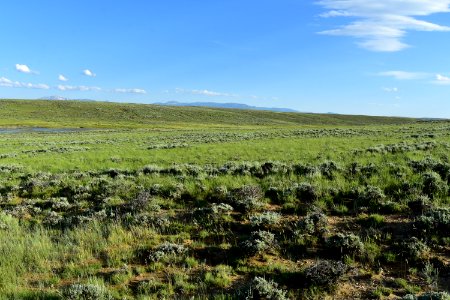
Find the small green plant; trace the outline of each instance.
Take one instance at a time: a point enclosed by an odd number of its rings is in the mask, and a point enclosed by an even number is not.
[[[426,262],[422,271],[422,275],[428,285],[432,287],[436,287],[437,284],[439,279],[439,270],[436,268],[435,268],[433,264],[429,262]]]
[[[214,287],[221,288],[225,288],[229,286],[232,282],[230,275],[231,276],[233,272],[233,271],[232,267],[224,265],[218,265],[211,271],[205,273],[205,275],[204,280],[206,284],[211,285]]]

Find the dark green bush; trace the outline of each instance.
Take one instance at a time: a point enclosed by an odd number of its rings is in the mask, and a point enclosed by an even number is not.
[[[245,299],[256,299],[279,300],[287,300],[286,291],[282,290],[283,289],[278,288],[278,284],[273,281],[269,281],[261,277],[255,277],[249,284],[246,292]]]
[[[328,179],[330,180],[334,179],[335,175],[335,172],[339,170],[340,169],[338,165],[338,164],[333,161],[325,161],[327,162],[323,162],[319,167],[319,169],[322,175],[323,176]]]
[[[378,187],[368,185],[370,186],[365,187],[361,192],[360,190],[357,201],[357,207],[367,207],[371,209],[372,210],[377,210],[385,199],[386,197],[382,190]]]
[[[430,234],[437,234],[435,233],[444,234],[448,234],[450,231],[450,208],[434,208],[427,211],[421,216],[417,217],[415,221],[415,227],[422,231],[422,233],[429,235]]]
[[[270,232],[260,230],[252,233],[249,239],[243,242],[242,246],[246,249],[246,253],[252,256],[256,254],[261,254],[270,251],[274,251],[277,247],[276,239],[274,234]]]
[[[313,235],[322,236],[326,234],[327,230],[328,220],[326,215],[319,211],[312,211],[314,212],[309,212],[304,218],[299,221],[297,229],[302,233]]]
[[[361,240],[360,237],[353,234],[347,234],[339,233],[328,238],[327,237],[326,244],[327,248],[332,255],[335,256],[337,255],[341,257],[348,255],[354,257],[358,257],[362,255],[364,251],[364,245]]]
[[[339,261],[325,260],[320,260],[305,269],[304,274],[306,280],[309,285],[318,286],[329,288],[332,288],[342,277],[347,272],[348,268],[345,264]]]
[[[227,201],[236,209],[241,212],[248,213],[262,208],[264,204],[262,202],[263,193],[260,187],[255,185],[246,185],[239,188],[233,190],[229,193]]]
[[[426,258],[427,258],[428,253],[430,252],[430,248],[424,243],[417,238],[416,237],[412,237],[408,239],[399,243],[399,252],[403,258],[409,261],[410,262],[418,262]]]
[[[447,183],[443,181],[439,175],[440,174],[438,174],[434,172],[431,172],[423,174],[423,193],[428,196],[432,199],[439,198],[447,195],[448,189]]]
[[[309,183],[304,182],[299,184],[294,187],[296,192],[297,197],[300,201],[308,203],[311,203],[318,199],[320,194],[317,187]]]

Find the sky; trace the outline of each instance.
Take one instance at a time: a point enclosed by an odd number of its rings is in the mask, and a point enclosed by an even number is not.
[[[0,98],[33,99],[51,96],[59,96],[72,99],[88,99],[140,103],[175,101],[184,102],[234,102],[267,107],[285,107],[307,112],[450,118],[450,0],[216,0],[212,1],[186,0],[153,1],[149,0],[118,1],[102,0],[30,1],[2,1],[0,12]]]

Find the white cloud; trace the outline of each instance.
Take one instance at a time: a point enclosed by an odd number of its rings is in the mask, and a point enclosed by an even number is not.
[[[374,51],[389,52],[400,51],[410,46],[402,41],[408,31],[450,31],[450,27],[440,25],[417,19],[416,16],[427,16],[437,13],[445,13],[450,12],[450,0],[435,0],[431,1],[417,0],[321,0],[316,2],[328,10],[319,16],[328,18],[333,17],[350,17],[356,20],[338,28],[320,32],[321,34],[353,37],[359,40],[358,45],[363,48]]]
[[[435,80],[434,82],[435,84],[444,85],[450,85],[450,77],[445,76],[440,74],[438,74],[435,76]]]
[[[124,93],[141,94],[145,94],[147,93],[146,90],[142,89],[136,89],[138,88],[130,89],[117,88],[117,89],[112,90],[117,93]]]
[[[27,83],[15,81],[13,81],[9,79],[4,77],[0,77],[0,87],[4,87],[21,88],[40,89],[45,89],[47,90],[51,88],[48,85],[44,84],[39,84]]]
[[[65,82],[68,81],[68,77],[67,79],[65,76],[61,74],[58,76],[58,80],[61,81]]]
[[[399,89],[397,87],[393,87],[389,88],[390,87],[385,87],[384,86],[383,91],[390,93],[395,93],[399,92]]]
[[[26,65],[22,64],[16,64],[15,66],[16,70],[22,73],[26,73],[28,74],[33,73],[30,68]]]
[[[95,74],[91,71],[92,70],[86,69],[84,71],[83,69],[83,74],[86,76],[90,77],[94,77],[97,75]]]
[[[177,88],[175,93],[191,94],[195,95],[199,95],[213,97],[221,97],[219,96],[226,97],[238,97],[238,95],[234,94],[219,92],[204,89],[202,90],[187,90],[179,88]]]
[[[384,71],[386,72],[381,72],[377,74],[379,76],[392,77],[398,80],[411,80],[422,79],[429,76],[427,73],[416,72],[398,71]]]
[[[58,85],[56,88],[61,91],[100,91],[103,90],[99,87],[80,86],[61,85]]]

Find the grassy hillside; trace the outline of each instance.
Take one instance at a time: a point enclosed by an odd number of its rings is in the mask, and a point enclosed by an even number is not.
[[[274,126],[323,125],[359,125],[382,124],[396,124],[412,122],[417,120],[405,118],[375,117],[342,115],[295,113],[280,113],[265,111],[255,111],[197,107],[175,107],[138,104],[126,104],[102,102],[60,101],[38,100],[0,100],[0,126],[32,126],[55,127],[92,127],[96,128],[109,127],[132,127],[166,126],[175,127],[182,126],[187,124],[191,126],[215,125],[220,126],[253,126],[257,125]]]
[[[140,299],[306,299],[450,299],[450,122],[420,122],[414,119],[287,113],[93,102],[0,100],[0,254],[0,299]],[[46,129],[8,128],[3,126],[55,127]],[[84,127],[88,130],[62,130],[58,127]]]

